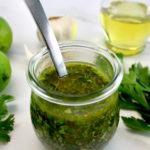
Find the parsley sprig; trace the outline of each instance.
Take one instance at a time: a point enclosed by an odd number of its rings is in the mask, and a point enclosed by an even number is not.
[[[123,121],[127,127],[137,130],[146,131],[150,131],[150,73],[148,67],[143,67],[140,63],[138,64],[133,64],[129,69],[129,73],[125,73],[124,76],[121,86],[119,88],[120,96],[119,94],[120,100],[120,105],[122,109],[133,110],[137,111],[141,116],[142,119],[140,119],[130,116],[132,117],[122,117]]]
[[[10,140],[10,138],[9,133],[13,130],[14,122],[14,116],[13,114],[9,114],[8,111],[8,109],[6,103],[11,101],[13,100],[13,96],[7,95],[1,95],[0,98],[0,142],[9,142]]]

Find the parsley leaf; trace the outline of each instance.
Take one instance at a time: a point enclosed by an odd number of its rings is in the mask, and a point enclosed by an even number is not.
[[[116,53],[117,57],[119,58],[122,63],[123,63],[123,61],[124,55],[121,53]]]
[[[0,98],[0,142],[9,142],[10,140],[10,138],[9,133],[13,130],[14,122],[14,115],[12,114],[8,114],[8,110],[7,107],[6,102],[9,102],[13,100],[13,96],[7,95],[1,95]]]
[[[143,67],[140,63],[138,64],[133,64],[129,69],[129,73],[125,73],[124,76],[123,80],[119,88],[119,92],[120,106],[122,109],[133,110],[137,111],[140,115],[141,115],[142,119],[137,119],[133,117],[129,118],[125,117],[122,117],[122,118],[124,122],[128,127],[133,129],[146,131],[150,131],[150,72],[148,68],[149,67]]]
[[[129,72],[129,74],[124,74],[124,77],[121,85],[119,89],[122,93],[126,94],[136,101],[142,105],[147,108],[149,108],[149,105],[147,101],[143,92],[143,88],[141,88],[141,86],[137,81],[137,77],[136,72]]]
[[[140,85],[141,82],[142,85],[141,86],[145,85],[146,86],[147,86],[149,90],[150,88],[150,76],[149,72],[148,67],[142,67],[142,66],[139,62],[136,66],[136,64],[133,64],[129,70],[131,72],[135,72],[137,81]]]
[[[150,125],[143,120],[134,118],[135,117],[122,117],[123,120],[127,127],[128,126],[130,128],[137,130],[146,131],[150,131]]]

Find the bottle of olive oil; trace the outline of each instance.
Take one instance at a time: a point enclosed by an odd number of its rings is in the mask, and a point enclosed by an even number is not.
[[[138,53],[142,50],[143,50],[145,42],[150,34],[150,15],[148,15],[148,8],[144,3],[127,1],[115,1],[110,4],[110,6],[106,8],[102,8],[100,15],[103,27],[105,31],[107,36],[107,40],[106,42],[108,47],[115,52],[120,52],[124,54],[125,55],[132,55]]]

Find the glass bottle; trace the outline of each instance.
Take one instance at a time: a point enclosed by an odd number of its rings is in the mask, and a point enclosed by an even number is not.
[[[121,53],[125,55],[133,55],[139,53],[144,50],[145,46],[145,44],[150,34],[150,1],[148,0],[103,0],[102,2],[101,0],[100,17],[101,23],[104,29],[106,36],[106,43],[107,47],[116,53]]]

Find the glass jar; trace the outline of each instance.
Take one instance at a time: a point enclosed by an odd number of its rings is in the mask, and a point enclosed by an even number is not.
[[[65,41],[67,42],[60,43],[60,47],[65,63],[70,63],[79,62],[94,65],[97,69],[102,71],[110,80],[108,84],[102,88],[94,92],[89,94],[79,95],[70,95],[58,93],[50,90],[44,87],[39,83],[38,78],[41,73],[44,69],[49,67],[53,67],[53,64],[50,58],[47,50],[42,51],[36,55],[30,60],[28,68],[28,75],[27,75],[29,84],[32,90],[31,99],[31,117],[34,128],[36,133],[40,140],[48,149],[55,150],[98,150],[104,146],[107,143],[114,133],[117,127],[119,119],[118,95],[117,90],[121,82],[123,75],[122,67],[117,57],[111,52],[105,49],[93,44],[81,41]]]
[[[101,0],[100,16],[101,22],[103,27],[106,34],[106,43],[107,47],[116,53],[121,53],[125,55],[133,55],[138,53],[144,50],[146,41],[150,35],[150,0],[103,0],[102,2]]]

